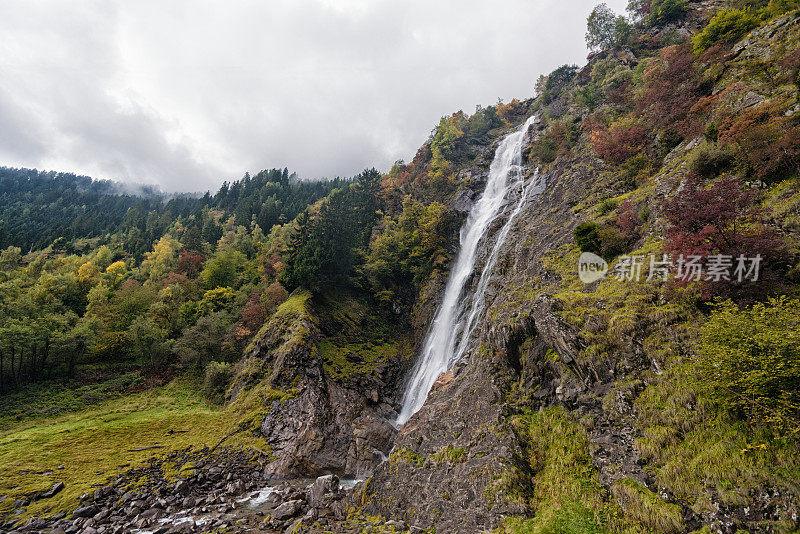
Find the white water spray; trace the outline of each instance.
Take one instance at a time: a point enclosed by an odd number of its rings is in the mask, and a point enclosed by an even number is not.
[[[422,351],[416,362],[402,400],[402,408],[396,422],[400,426],[422,407],[432,386],[440,375],[450,369],[465,353],[478,318],[484,308],[486,288],[497,260],[498,254],[516,217],[521,211],[526,199],[532,191],[540,193],[544,186],[536,176],[526,188],[521,168],[522,150],[528,128],[536,119],[532,115],[521,128],[506,136],[497,148],[483,195],[473,206],[460,235],[460,250],[445,289],[444,297],[425,340]],[[475,269],[476,255],[479,243],[495,219],[500,216],[508,194],[518,189],[520,196],[513,211],[499,233],[481,275],[475,292],[468,298],[462,299],[462,293],[467,282]]]

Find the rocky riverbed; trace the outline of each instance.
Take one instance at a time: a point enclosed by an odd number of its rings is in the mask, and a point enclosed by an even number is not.
[[[46,519],[10,520],[0,524],[0,532],[16,533],[81,534],[183,534],[205,532],[253,532],[270,533],[295,531],[302,525],[306,532],[320,532],[336,525],[336,532],[362,532],[366,528],[388,531],[406,531],[409,527],[399,522],[376,525],[361,524],[347,514],[353,507],[353,488],[361,481],[351,480],[340,481],[335,475],[324,475],[314,479],[279,480],[264,470],[265,459],[262,452],[245,449],[228,449],[216,451],[204,449],[197,451],[179,451],[151,460],[147,466],[128,470],[106,484],[82,496],[80,505],[69,513],[60,513]],[[176,466],[183,466],[178,475],[173,474]]]

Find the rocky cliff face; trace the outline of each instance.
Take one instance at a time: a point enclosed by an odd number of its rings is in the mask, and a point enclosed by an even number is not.
[[[504,516],[531,513],[523,499],[508,499],[509,481],[529,486],[533,471],[524,458],[525,445],[508,422],[515,409],[508,404],[510,392],[521,385],[544,405],[567,399],[575,400],[595,382],[597,370],[578,364],[580,345],[576,332],[555,314],[553,299],[545,292],[536,291],[531,280],[556,279],[542,265],[544,254],[572,241],[572,228],[577,222],[568,200],[580,197],[590,178],[586,171],[572,172],[572,161],[544,176],[549,186],[540,197],[532,199],[507,240],[487,293],[487,313],[470,353],[451,372],[439,379],[423,408],[399,431],[390,460],[380,466],[365,490],[370,499],[369,511],[436,526],[439,531],[474,532],[496,528]],[[546,359],[549,351],[557,351],[564,365],[556,365]],[[457,460],[448,459],[454,450],[459,451]],[[534,167],[526,169],[532,180]],[[494,232],[505,222],[498,220]],[[492,231],[486,241],[493,242]],[[529,135],[537,135],[535,126]]]
[[[259,427],[276,458],[265,470],[275,478],[310,477],[331,473],[347,478],[355,478],[370,473],[390,448],[395,431],[389,420],[395,415],[391,404],[396,397],[404,351],[409,350],[401,343],[374,339],[374,332],[364,336],[362,332],[385,327],[378,318],[362,318],[363,308],[345,294],[335,308],[299,290],[283,305],[261,331],[238,367],[236,380],[230,391],[232,397],[247,391],[268,391],[266,413]],[[354,334],[365,339],[364,343],[342,343],[342,335]]]
[[[625,191],[626,171],[597,159],[584,132],[567,155],[560,156],[543,171],[547,186],[540,196],[530,199],[502,249],[488,289],[486,311],[468,354],[436,383],[423,408],[398,431],[392,427],[404,378],[433,316],[445,279],[435,277],[423,288],[411,317],[370,319],[371,310],[348,301],[358,312],[344,317],[329,304],[304,297],[300,311],[271,319],[240,367],[240,384],[231,390],[251,388],[247,377],[267,374],[266,384],[285,395],[272,403],[260,426],[276,458],[267,469],[275,477],[314,476],[325,473],[367,478],[352,501],[366,514],[392,518],[441,532],[478,532],[513,528],[512,518],[538,517],[557,532],[564,521],[594,531],[609,530],[682,532],[703,528],[716,532],[733,532],[737,529],[780,531],[796,528],[800,488],[782,473],[748,463],[730,443],[735,424],[711,416],[695,393],[682,388],[671,367],[689,352],[686,311],[666,289],[620,284],[611,280],[585,285],[577,280],[577,251],[572,231],[581,222],[601,212],[600,201],[613,197],[633,199],[649,213],[635,246],[652,252],[662,237],[661,201],[678,188],[702,139],[690,137],[669,148],[654,175]],[[714,94],[733,84],[751,84],[747,61],[772,59],[775,50],[798,45],[798,16],[792,13],[750,34],[721,62],[725,75],[718,76]],[[485,181],[488,159],[501,132],[494,131],[494,141],[472,151],[481,155],[455,172],[470,185],[448,199],[449,208],[466,214]],[[694,2],[685,23],[655,30],[651,37],[694,34],[720,2]],[[589,112],[564,95],[547,105],[539,100],[522,103],[529,111],[583,121]],[[755,88],[735,104],[743,110],[766,101],[766,93]],[[607,56],[596,55],[573,83],[588,83],[592,66]],[[527,133],[532,146],[547,132],[543,120]],[[640,60],[623,50],[615,60],[632,68]],[[359,339],[377,324],[391,334]],[[490,243],[505,220],[500,217],[486,240]],[[524,169],[531,180],[538,163],[529,160]],[[675,464],[657,450],[669,450],[681,459]],[[703,467],[703,461],[719,462],[725,467]],[[704,457],[703,446],[714,450],[715,457]],[[483,246],[479,269],[490,247]]]

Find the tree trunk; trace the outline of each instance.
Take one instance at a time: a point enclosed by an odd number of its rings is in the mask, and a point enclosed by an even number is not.
[[[14,358],[13,345],[11,349],[10,347],[10,352],[11,360],[10,358],[11,372],[11,381],[13,381],[15,375],[14,372]]]
[[[11,361],[11,377],[15,382],[17,387],[19,387],[19,376],[15,369],[15,348],[12,343],[10,351]]]
[[[75,372],[76,362],[79,356],[83,354],[85,347],[83,342],[79,341],[76,345],[75,350],[70,352],[69,360],[68,365],[68,376],[70,379],[74,378]]]
[[[31,359],[29,363],[28,370],[29,375],[27,378],[29,383],[32,383],[36,381],[36,371],[37,349],[37,345],[33,344],[31,348]]]
[[[76,351],[74,352],[70,352],[70,356],[69,357],[67,375],[70,379],[74,378],[75,366],[76,355]]]
[[[49,343],[50,341],[48,336],[45,340],[44,346],[41,359],[39,363],[40,374],[43,379],[47,379],[49,376],[49,371],[48,373],[45,367],[49,354]]]

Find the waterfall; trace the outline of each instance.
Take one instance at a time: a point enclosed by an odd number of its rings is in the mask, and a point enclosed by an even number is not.
[[[402,400],[402,408],[396,422],[400,426],[422,407],[432,386],[440,375],[450,369],[467,350],[470,338],[485,304],[485,291],[495,265],[498,254],[515,219],[522,209],[526,198],[533,192],[540,191],[544,186],[536,176],[527,187],[521,167],[523,146],[528,128],[536,120],[533,115],[517,130],[509,134],[500,142],[490,167],[487,183],[482,195],[472,208],[460,234],[460,249],[446,286],[442,302],[428,331],[422,351],[415,364]],[[478,246],[493,221],[500,216],[508,194],[519,190],[519,198],[514,209],[498,234],[488,259],[481,273],[476,290],[472,295],[462,295],[466,284],[474,272]]]

